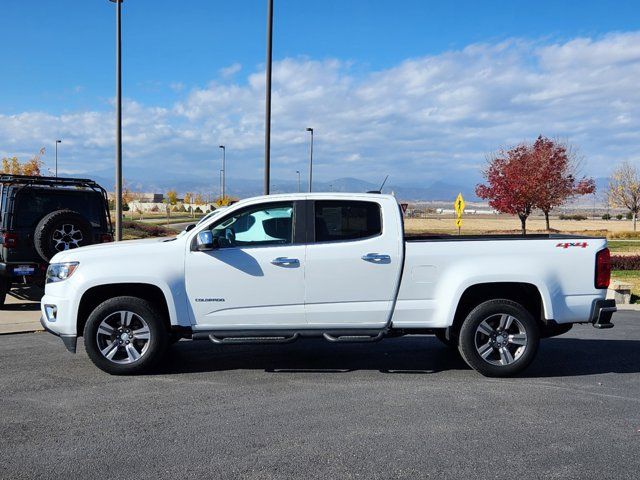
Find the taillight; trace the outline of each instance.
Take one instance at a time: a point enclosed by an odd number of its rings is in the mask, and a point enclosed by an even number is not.
[[[101,239],[101,243],[106,243],[114,241],[112,235],[108,234],[102,234],[100,238]]]
[[[5,248],[15,248],[17,247],[18,239],[18,235],[14,233],[5,233],[0,237],[2,238],[2,242]]]
[[[608,248],[599,251],[596,255],[595,287],[595,288],[600,289],[606,289],[609,287],[611,275],[611,263],[610,252]]]

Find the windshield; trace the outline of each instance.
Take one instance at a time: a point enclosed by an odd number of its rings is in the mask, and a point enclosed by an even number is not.
[[[214,211],[209,213],[200,219],[194,226],[197,226],[209,220],[219,214],[223,212],[227,207],[220,207]],[[183,236],[184,235],[190,230],[189,228],[190,224],[177,235],[178,238]]]

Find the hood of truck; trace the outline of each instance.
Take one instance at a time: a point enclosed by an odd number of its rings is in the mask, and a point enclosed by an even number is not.
[[[165,237],[161,238],[155,238],[135,240],[127,240],[119,242],[111,242],[91,245],[58,253],[51,259],[50,263],[57,263],[75,261],[80,261],[85,257],[95,258],[107,256],[111,258],[122,255],[129,255],[144,251],[145,253],[152,249],[162,248],[163,244],[175,241],[175,237]]]

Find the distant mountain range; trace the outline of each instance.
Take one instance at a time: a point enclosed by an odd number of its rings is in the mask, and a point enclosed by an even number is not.
[[[438,180],[420,185],[395,184],[390,180],[383,188],[384,193],[394,193],[398,199],[412,202],[421,201],[441,201],[446,202],[453,201],[459,192],[467,201],[474,202],[482,201],[475,195],[475,183],[450,183]],[[193,178],[186,176],[172,176],[166,180],[144,180],[144,175],[133,177],[126,177],[129,188],[136,191],[164,193],[173,188],[180,194],[187,192],[198,192],[219,194],[217,183],[206,182],[199,178]],[[346,177],[328,181],[314,181],[314,191],[356,192],[365,192],[379,189],[380,185],[356,178]],[[231,195],[244,198],[262,194],[263,185],[262,180],[227,178],[227,190]],[[297,180],[290,181],[286,180],[272,179],[271,186],[271,193],[277,193],[298,192]],[[101,172],[91,177],[111,192],[114,187],[114,180]],[[598,204],[602,202],[608,185],[608,178],[596,178]],[[593,204],[593,196],[578,198],[574,204]],[[302,179],[301,184],[302,191],[307,190],[307,183]]]

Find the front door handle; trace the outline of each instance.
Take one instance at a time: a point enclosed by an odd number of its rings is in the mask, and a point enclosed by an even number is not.
[[[297,267],[300,263],[298,259],[294,258],[281,257],[277,257],[271,261],[272,264],[278,266],[293,267]]]
[[[390,263],[392,258],[388,255],[384,254],[373,253],[369,253],[367,254],[362,256],[361,258],[366,261],[374,263]]]

